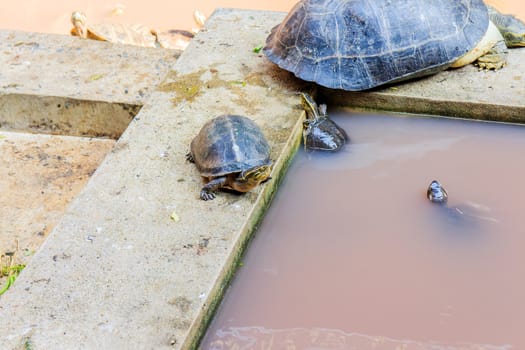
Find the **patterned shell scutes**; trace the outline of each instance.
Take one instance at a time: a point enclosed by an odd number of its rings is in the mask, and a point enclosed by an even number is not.
[[[151,32],[151,30],[142,25],[138,24],[128,25],[116,23],[100,23],[92,26],[88,26],[88,30],[99,40],[103,40],[115,43],[140,46],[145,47],[156,47],[156,37]]]
[[[312,81],[327,87],[354,91],[367,89],[390,82],[398,81],[433,73],[445,68],[465,53],[471,50],[482,38],[488,27],[487,9],[481,0],[301,0],[290,12],[281,24],[273,28],[267,40],[264,51],[268,58],[282,68],[290,71],[303,80]]]
[[[270,147],[264,135],[259,127],[250,119],[244,116],[232,115],[222,115],[211,120],[206,123],[191,143],[191,153],[198,169],[202,176],[213,177],[239,172],[261,165],[269,164]]]

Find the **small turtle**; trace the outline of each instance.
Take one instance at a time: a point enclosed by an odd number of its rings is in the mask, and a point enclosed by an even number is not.
[[[231,189],[240,192],[248,192],[262,182],[268,180],[272,167],[272,162],[270,158],[270,147],[261,129],[249,118],[237,115],[221,115],[207,122],[192,141],[190,147],[190,151],[187,155],[187,159],[195,164],[201,175],[208,182],[201,188],[200,198],[204,200],[211,200],[215,198],[215,191],[221,188]]]
[[[487,7],[482,0],[434,0],[430,1],[412,0],[337,0],[300,0],[281,23],[273,28],[267,39],[264,53],[269,59],[280,67],[293,73],[299,78],[330,88],[357,91],[437,73],[452,66],[457,67],[471,63],[487,52],[491,56],[478,62],[479,68],[496,69],[505,65],[505,46],[501,34],[490,20]],[[523,23],[498,13],[495,20],[505,33],[512,33],[513,40],[507,40],[507,45],[513,46],[525,44]]]
[[[342,148],[348,139],[348,137],[344,129],[343,129],[332,120],[328,116],[326,112],[326,105],[322,104],[318,106],[311,96],[305,93],[301,93],[301,101],[306,113],[306,117],[303,123],[303,142],[306,150],[315,150],[336,152]]]

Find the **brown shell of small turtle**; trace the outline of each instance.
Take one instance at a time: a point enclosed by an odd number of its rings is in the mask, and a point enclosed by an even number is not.
[[[249,118],[237,115],[222,115],[207,122],[191,142],[190,151],[187,155],[187,159],[194,162],[202,177],[208,181],[202,189],[199,197],[204,200],[213,200],[215,191],[221,188],[231,189],[238,192],[248,192],[262,182],[268,179],[272,168],[272,162],[270,158],[270,147],[261,129]]]

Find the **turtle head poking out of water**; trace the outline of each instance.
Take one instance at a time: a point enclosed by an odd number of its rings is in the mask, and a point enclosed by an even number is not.
[[[248,192],[262,182],[268,180],[272,169],[272,162],[270,158],[270,147],[261,129],[249,118],[237,115],[222,115],[207,122],[192,141],[190,147],[190,151],[187,155],[187,159],[195,164],[201,175],[208,182],[201,188],[200,198],[204,200],[211,200],[215,198],[215,192],[222,188],[229,189],[239,192]]]
[[[427,196],[430,201],[434,203],[443,204],[447,203],[448,196],[447,192],[437,180],[433,180],[429,186],[427,190]]]

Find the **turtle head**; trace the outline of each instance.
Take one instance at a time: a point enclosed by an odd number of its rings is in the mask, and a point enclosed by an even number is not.
[[[245,192],[249,191],[255,187],[262,182],[269,180],[272,169],[272,163],[270,160],[269,162],[243,171],[235,178],[231,185],[232,189],[241,192]]]
[[[437,180],[433,180],[429,186],[427,190],[427,196],[430,201],[434,203],[436,203],[443,204],[447,202],[448,196],[447,192]]]
[[[309,94],[302,92],[301,93],[301,103],[306,113],[306,120],[314,120],[318,118],[319,118],[319,110],[317,104]]]
[[[71,31],[71,34],[74,35],[84,38],[88,37],[87,36],[86,14],[85,16],[85,14],[79,11],[74,11],[71,16],[71,21],[74,27]]]
[[[505,40],[506,45],[509,47],[525,47],[525,32],[515,32],[509,31],[502,34]]]

